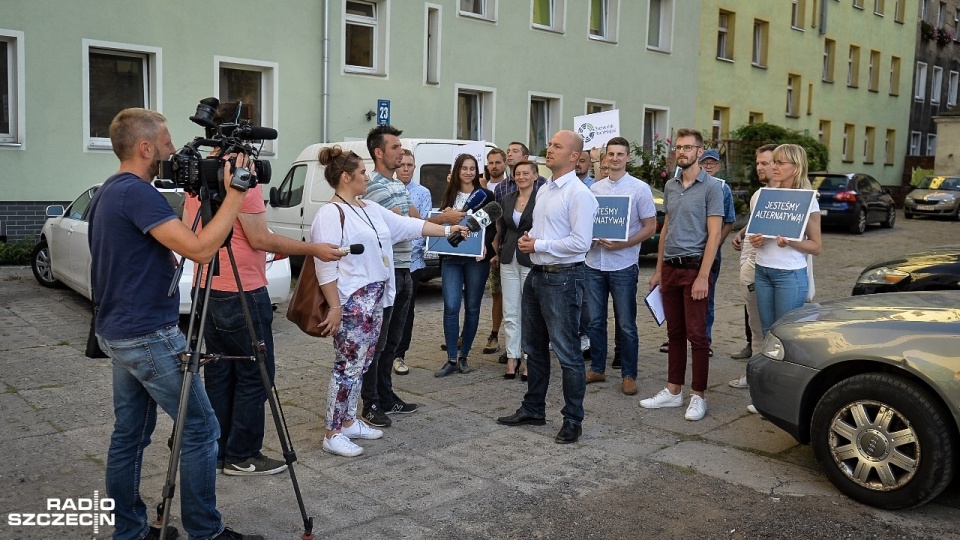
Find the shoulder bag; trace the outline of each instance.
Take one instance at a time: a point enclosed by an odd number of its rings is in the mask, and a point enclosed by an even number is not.
[[[297,284],[293,292],[287,308],[286,318],[295,324],[302,332],[315,337],[329,337],[321,332],[320,325],[326,318],[330,307],[327,303],[317,280],[314,257],[307,254],[304,261]],[[340,213],[341,233],[341,245],[343,241],[343,230],[345,215],[341,207],[333,202]]]

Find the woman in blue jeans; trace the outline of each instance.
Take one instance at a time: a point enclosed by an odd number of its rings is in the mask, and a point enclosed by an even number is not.
[[[748,238],[756,250],[755,285],[756,300],[763,334],[767,333],[774,322],[788,312],[803,305],[808,291],[807,268],[807,255],[819,255],[822,250],[819,207],[815,197],[811,206],[809,220],[802,240],[789,240],[783,237],[765,238],[759,234],[753,234]],[[779,189],[813,189],[807,176],[807,164],[806,151],[799,145],[785,144],[777,147],[773,153],[773,180],[779,184]]]
[[[443,325],[447,356],[447,360],[434,376],[442,377],[455,373],[469,373],[467,359],[478,328],[481,303],[490,267],[489,261],[495,254],[492,244],[496,231],[495,223],[486,228],[484,256],[475,258],[449,255],[441,256],[441,268],[442,290],[444,304]],[[487,201],[494,201],[494,193],[481,187],[478,171],[478,163],[475,157],[462,153],[455,161],[448,184],[441,201],[440,208],[463,208],[468,197],[475,190],[483,190],[487,195]],[[463,328],[461,333],[459,318],[462,303],[464,310]],[[461,342],[458,349],[458,337]]]

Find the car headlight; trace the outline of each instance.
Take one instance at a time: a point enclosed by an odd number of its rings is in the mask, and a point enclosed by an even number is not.
[[[880,267],[875,269],[864,272],[857,280],[857,284],[895,284],[904,279],[909,277],[909,273],[885,267]]]
[[[784,360],[784,348],[781,340],[772,333],[768,332],[768,333],[764,340],[762,347],[761,354],[775,360]]]
[[[956,196],[952,195],[947,195],[942,197],[941,202],[947,203],[951,203],[955,200]]]

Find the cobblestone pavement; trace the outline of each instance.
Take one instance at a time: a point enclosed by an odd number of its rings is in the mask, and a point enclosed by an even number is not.
[[[699,422],[685,422],[682,409],[644,410],[637,403],[661,389],[666,375],[666,356],[657,350],[666,335],[641,308],[639,396],[621,395],[619,372],[608,369],[608,381],[588,386],[583,438],[575,445],[555,445],[552,439],[561,425],[559,369],[554,369],[547,406],[548,422],[544,427],[509,428],[495,424],[494,418],[514,411],[526,385],[504,379],[495,355],[479,354],[489,330],[489,297],[485,299],[476,352],[470,355],[474,373],[437,379],[432,374],[443,363],[440,283],[425,284],[419,296],[414,345],[407,358],[411,373],[393,380],[402,397],[422,405],[418,413],[396,418],[381,440],[363,442],[367,453],[351,460],[320,452],[326,394],[332,356],[330,341],[308,338],[279,315],[274,323],[278,369],[276,382],[299,460],[296,469],[309,515],[314,516],[318,538],[615,538],[623,537],[796,538],[884,537],[889,538],[960,538],[960,489],[956,481],[941,497],[921,509],[890,513],[859,505],[839,494],[818,471],[812,452],[761,418],[747,413],[748,394],[725,383],[743,373],[744,363],[728,357],[743,347],[742,310],[737,284],[736,253],[726,244],[719,286],[706,419]],[[82,352],[88,324],[89,303],[72,291],[41,288],[27,268],[0,267],[0,451],[0,538],[85,538],[109,536],[112,528],[70,527],[12,527],[7,522],[9,512],[44,512],[47,498],[90,497],[103,487],[104,465],[113,421],[109,362],[84,358]],[[824,254],[815,260],[818,301],[848,295],[861,269],[875,258],[960,241],[960,222],[900,220],[893,230],[871,228],[863,237],[828,231],[824,236]],[[303,529],[288,475],[266,477],[218,477],[219,505],[229,526],[278,538],[297,538]],[[168,455],[163,442],[172,425],[164,416],[144,460],[142,491],[149,504],[158,502]],[[268,421],[267,454],[279,455],[277,439]],[[641,290],[653,271],[652,261],[641,265]],[[173,511],[175,525],[181,512],[177,502]]]

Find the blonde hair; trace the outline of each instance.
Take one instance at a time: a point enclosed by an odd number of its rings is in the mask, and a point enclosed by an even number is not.
[[[808,169],[807,158],[805,149],[801,146],[793,144],[783,144],[773,149],[773,156],[774,160],[788,161],[796,165],[794,173],[790,179],[792,189],[813,189],[810,181],[808,177]]]
[[[137,144],[142,140],[155,141],[159,136],[165,126],[166,118],[158,112],[152,110],[140,108],[129,108],[121,111],[115,116],[109,127],[109,134],[114,152],[121,161],[131,158]]]

